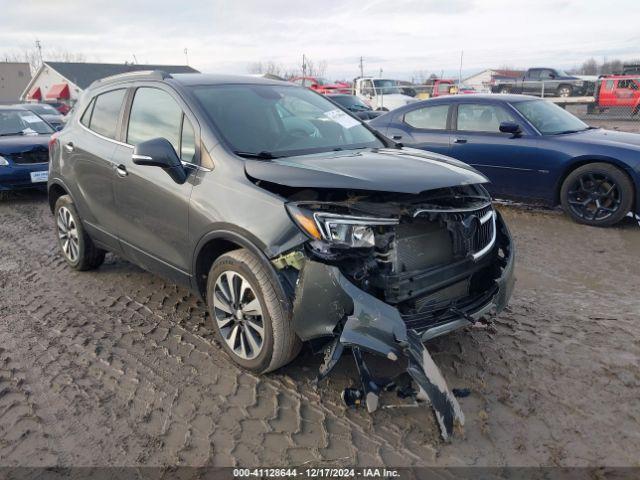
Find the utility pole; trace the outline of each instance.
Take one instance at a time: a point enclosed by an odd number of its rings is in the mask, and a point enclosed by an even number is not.
[[[359,61],[360,75],[361,78],[364,77],[363,61],[363,57],[361,56]]]
[[[383,69],[381,67],[379,70],[379,78],[382,78]]]
[[[305,54],[303,54],[302,59],[302,75],[303,79],[302,82],[302,86],[306,86],[305,84],[306,82],[306,78],[305,80],[307,67],[306,61],[306,57]]]
[[[462,72],[463,54],[463,50],[461,50],[460,59],[459,77],[458,88],[459,91],[460,86],[462,83],[462,76],[461,78]]]
[[[39,60],[41,66],[43,62],[42,55],[42,49],[41,42],[37,39],[36,38],[35,45],[39,54]]]
[[[185,46],[184,50],[185,60],[187,67],[189,64],[188,53],[188,49]]]

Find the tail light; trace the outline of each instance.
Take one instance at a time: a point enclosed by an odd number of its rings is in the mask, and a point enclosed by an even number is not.
[[[57,141],[60,132],[54,132],[51,136],[48,142],[48,147],[50,151],[52,151],[51,150]]]

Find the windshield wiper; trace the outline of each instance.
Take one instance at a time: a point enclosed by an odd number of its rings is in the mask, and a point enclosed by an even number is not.
[[[562,131],[555,133],[555,135],[566,134],[576,133],[585,131],[589,129],[590,128],[587,128],[583,129],[574,129]]]
[[[270,152],[266,151],[255,152],[233,151],[233,153],[241,157],[246,158],[250,158],[266,160],[276,159],[280,157],[274,155]]]
[[[24,135],[24,132],[22,131],[18,132],[14,132],[4,133],[0,133],[0,136],[9,136]]]

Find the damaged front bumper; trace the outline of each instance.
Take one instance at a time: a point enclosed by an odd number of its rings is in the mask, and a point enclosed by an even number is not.
[[[378,407],[378,395],[385,386],[371,374],[362,356],[362,352],[378,354],[392,361],[404,358],[407,363],[407,372],[418,388],[414,390],[416,400],[427,400],[431,403],[443,437],[446,441],[452,435],[455,425],[464,423],[464,417],[456,399],[449,390],[443,377],[424,345],[425,341],[469,325],[481,319],[495,315],[504,309],[512,293],[514,282],[514,250],[508,229],[500,218],[496,246],[495,261],[500,264],[499,272],[489,290],[490,296],[464,308],[450,307],[444,321],[439,321],[419,331],[409,327],[398,308],[385,302],[360,288],[344,275],[337,266],[330,265],[308,258],[303,259],[296,284],[293,311],[294,328],[302,340],[311,340],[323,337],[332,337],[325,354],[325,360],[321,368],[320,378],[324,378],[335,365],[346,347],[351,348],[362,381],[361,400],[371,412]]]

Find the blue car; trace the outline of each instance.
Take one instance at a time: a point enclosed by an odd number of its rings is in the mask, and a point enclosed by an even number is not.
[[[34,113],[19,107],[0,107],[0,193],[12,190],[37,187],[45,187],[48,179],[48,163],[49,159],[48,142],[54,132],[53,128]]]
[[[560,204],[573,219],[581,223],[598,226],[611,226],[630,213],[640,210],[640,135],[590,127],[567,111],[547,101],[525,95],[483,95],[477,94],[440,97],[404,106],[372,120],[369,124],[390,138],[407,146],[448,155],[471,165],[488,177],[491,182],[488,187],[494,197],[512,199],[555,206]]]

